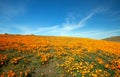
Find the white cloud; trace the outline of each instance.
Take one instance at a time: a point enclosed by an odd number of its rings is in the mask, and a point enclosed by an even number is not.
[[[119,28],[118,30],[104,31],[99,30],[89,31],[84,31],[86,32],[80,31],[80,28],[84,27],[85,26],[86,26],[87,21],[93,17],[94,15],[103,11],[107,11],[106,10],[101,8],[98,8],[94,10],[81,20],[77,22],[71,22],[70,23],[69,18],[65,18],[67,19],[64,23],[57,25],[45,27],[38,27],[34,28],[34,29],[29,27],[29,25],[17,25],[11,26],[15,29],[19,31],[18,32],[21,34],[30,34],[45,35],[56,35],[60,36],[58,35],[63,36],[73,36],[84,37],[88,37],[93,38],[93,37],[98,39],[103,38],[107,36],[110,36],[111,34],[115,35],[116,33],[120,33],[120,32]],[[4,31],[6,29],[0,28],[0,31],[3,32],[11,32],[10,30]],[[75,18],[73,15],[72,18]],[[12,31],[12,28],[11,29]]]
[[[116,29],[118,30],[106,30],[108,31],[98,30],[92,31],[82,32],[74,34],[73,33],[73,37],[74,35],[80,37],[80,36],[92,38],[99,39],[101,39],[112,36],[119,36],[120,35],[119,32],[120,34],[120,29]]]
[[[0,33],[8,33],[9,31],[9,29],[7,28],[1,28],[0,26]]]
[[[50,27],[38,27],[34,29],[33,29],[29,27],[26,26],[28,25],[15,25],[14,28],[15,28],[21,32],[21,34],[37,34],[44,35],[50,33],[57,32],[58,30],[59,25],[58,27],[58,25]]]
[[[79,22],[75,22],[74,23],[72,22],[71,24],[69,20],[68,20],[60,26],[62,26],[62,28],[60,30],[60,35],[72,35],[69,33],[73,33],[71,32],[73,31],[80,28],[84,27],[88,20],[92,18],[93,16],[94,15],[99,12],[105,11],[105,9],[101,8],[97,8],[94,10],[81,20]],[[72,14],[72,18],[76,18],[73,16]],[[68,17],[67,19],[69,19]],[[70,17],[71,17],[71,16],[70,15]]]
[[[21,31],[22,34],[41,34],[39,35],[44,34],[42,35],[46,34],[53,35],[51,34],[56,35],[61,35],[62,36],[67,35],[71,35],[69,33],[79,28],[84,27],[84,26],[87,21],[88,20],[96,13],[94,12],[91,13],[80,21],[76,23],[71,23],[68,21],[66,21],[66,22],[59,25],[52,26],[48,27],[38,27],[35,29],[31,29],[33,28],[28,27],[25,25],[16,25],[14,26],[17,30]]]
[[[97,10],[95,10],[89,14],[81,20],[78,22],[70,23],[68,19],[66,22],[59,25],[52,26],[48,27],[37,27],[36,29],[32,29],[23,25],[24,26],[19,25],[15,25],[15,29],[16,28],[21,31],[22,34],[38,34],[42,35],[40,34],[47,35],[59,35],[64,36],[65,35],[70,36],[73,31],[79,28],[84,27],[86,22],[95,14],[97,13]]]

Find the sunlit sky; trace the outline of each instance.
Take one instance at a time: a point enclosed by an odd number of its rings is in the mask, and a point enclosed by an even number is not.
[[[6,33],[15,34],[34,34],[38,35],[57,36],[65,36],[84,37],[91,38],[100,39],[113,36],[120,36],[120,0],[0,0],[0,34]]]

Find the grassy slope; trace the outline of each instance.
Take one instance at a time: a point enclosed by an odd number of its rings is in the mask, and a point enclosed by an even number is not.
[[[111,37],[103,39],[104,40],[109,41],[120,42],[120,36],[114,36],[112,37]]]

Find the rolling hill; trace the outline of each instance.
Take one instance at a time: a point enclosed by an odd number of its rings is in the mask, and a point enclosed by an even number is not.
[[[116,42],[120,42],[120,36],[114,36],[112,37],[111,37],[103,39],[103,40]]]

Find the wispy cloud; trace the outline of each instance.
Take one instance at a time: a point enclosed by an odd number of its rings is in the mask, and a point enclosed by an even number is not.
[[[37,27],[36,29],[32,29],[23,25],[24,26],[19,25],[15,25],[16,28],[22,32],[20,33],[29,34],[39,34],[42,35],[40,34],[47,35],[45,34],[49,35],[47,34],[52,35],[59,35],[64,36],[65,35],[70,36],[72,32],[73,31],[80,28],[84,27],[88,20],[92,18],[94,14],[95,16],[96,12],[97,14],[99,10],[98,9],[98,8],[94,10],[81,20],[77,22],[71,22],[68,20],[67,20],[63,23],[58,25],[47,27]],[[73,16],[72,17],[73,19]]]
[[[9,29],[7,28],[0,28],[0,33],[8,33],[9,31]]]
[[[42,35],[51,34],[57,32],[58,32],[58,28],[59,30],[58,26],[59,27],[58,25],[50,27],[38,27],[34,29],[31,28],[26,26],[27,25],[16,25],[13,27],[20,31],[21,34],[35,34]]]
[[[38,34],[42,35],[41,34],[46,35],[50,34],[48,35],[58,35],[65,36],[63,35],[70,36],[71,34],[71,33],[80,28],[84,27],[89,19],[90,19],[97,13],[103,10],[104,9],[97,8],[94,10],[82,19],[80,21],[76,22],[71,22],[68,20],[67,20],[63,23],[58,25],[47,27],[37,27],[36,29],[32,29],[23,25],[22,26],[20,25],[15,25],[15,28],[19,30],[20,31],[22,32],[20,33],[27,34]],[[73,19],[73,16],[72,17]]]
[[[85,27],[87,22],[96,14],[106,11],[106,9],[102,8],[97,8],[95,9],[82,19],[80,21],[76,22],[71,22],[70,23],[69,18],[65,18],[67,19],[64,23],[52,26],[46,27],[38,27],[34,28],[34,29],[29,27],[29,25],[17,25],[11,26],[15,29],[18,30],[18,33],[23,34],[30,34],[45,35],[54,35],[67,36],[71,36],[86,37],[97,38],[101,39],[99,38],[104,38],[106,36],[111,36],[108,34],[113,34],[115,35],[116,33],[120,33],[120,32],[119,28],[118,30],[105,31],[97,30],[91,31],[93,30],[87,31],[80,31],[80,28]],[[2,27],[0,30],[1,31],[4,32],[6,31],[4,31],[2,31]],[[6,32],[10,32],[10,30],[9,30]],[[73,15],[72,18],[75,18]]]
[[[65,34],[70,35],[69,33],[72,31],[73,31],[80,28],[84,27],[87,21],[92,18],[92,16],[96,14],[96,12],[97,14],[99,10],[98,9],[98,8],[94,10],[81,20],[78,22],[76,22],[72,23],[74,22],[70,23],[67,19],[67,21],[61,25],[62,27],[60,30],[60,35],[67,35]],[[73,16],[72,17],[73,19]]]
[[[91,38],[93,37],[98,39],[102,39],[108,37],[115,36],[119,36],[120,35],[119,32],[120,34],[120,29],[115,29],[117,30],[113,30],[103,31],[97,31],[92,34],[89,34]]]
[[[120,35],[119,32],[120,34],[120,29],[115,29],[117,30],[107,30],[105,31],[101,30],[97,30],[91,31],[93,30],[86,31],[82,32],[84,31],[80,31],[79,33],[71,34],[72,36],[81,37],[86,37],[98,39],[101,39],[112,36],[119,36]]]

